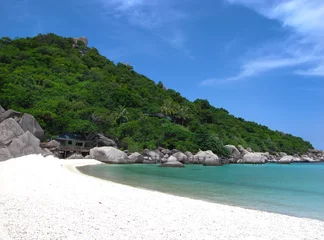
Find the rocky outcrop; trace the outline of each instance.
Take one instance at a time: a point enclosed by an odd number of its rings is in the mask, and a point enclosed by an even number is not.
[[[160,151],[156,150],[158,151],[151,151],[146,149],[143,151],[143,155],[151,158],[152,160],[152,161],[156,162],[160,162],[160,161],[163,156],[163,155]]]
[[[80,37],[78,38],[74,38],[73,41],[74,39],[74,43],[73,47],[76,47],[78,43],[78,41],[80,41],[84,43],[86,47],[88,44],[88,39],[85,37]]]
[[[5,112],[5,109],[1,107],[3,106],[0,105],[0,115]]]
[[[90,155],[92,159],[95,159],[102,162],[108,163],[123,164],[128,163],[128,159],[127,154],[113,147],[95,147],[90,150]]]
[[[194,157],[194,162],[197,162],[201,164],[208,163],[208,164],[215,163],[220,160],[219,159],[218,156],[213,153],[213,152],[209,150],[207,151],[199,151]]]
[[[10,109],[11,110],[4,111],[6,112],[1,113],[0,118],[0,123],[7,119],[11,118],[18,117],[22,114],[21,113]]]
[[[279,164],[289,164],[293,162],[294,162],[295,158],[293,156],[287,155],[285,156],[284,156],[279,160],[276,162]]]
[[[3,161],[7,160],[11,158],[11,155],[8,149],[6,148],[0,148],[0,162]]]
[[[41,127],[37,121],[32,115],[25,113],[22,117],[19,122],[19,124],[21,127],[25,132],[28,131],[34,135],[36,137],[41,140],[44,138],[44,131]]]
[[[225,148],[229,150],[231,155],[234,160],[236,160],[240,159],[241,155],[240,151],[233,145],[225,145]]]
[[[177,158],[173,156],[170,156],[167,161],[167,162],[160,165],[162,167],[184,167],[184,164],[183,164],[177,160]]]
[[[33,134],[28,131],[21,135],[17,138],[12,141],[8,147],[8,149],[12,157],[19,157],[32,154],[43,154],[43,150],[39,147],[40,143],[39,139],[34,136]]]
[[[239,163],[256,164],[264,164],[266,162],[266,158],[260,153],[247,153],[249,154],[245,154],[242,159],[237,162]]]
[[[185,163],[190,163],[188,164],[194,163],[194,156],[191,152],[187,151],[183,153],[187,156],[187,162]]]
[[[130,161],[130,162],[135,163],[143,163],[144,161],[144,156],[137,152],[136,152],[134,153],[133,153],[129,156],[128,157]]]
[[[173,156],[180,162],[183,163],[187,162],[187,156],[183,153],[181,152],[177,152],[172,155]]]
[[[117,147],[117,145],[115,141],[111,139],[108,138],[102,134],[98,133],[94,133],[96,134],[90,134],[92,135],[88,136],[88,140],[91,141],[96,142],[97,146],[100,147],[108,146],[113,147]]]
[[[1,146],[5,146],[7,145],[16,138],[17,138],[21,135],[25,133],[24,132],[23,130],[15,120],[11,118],[9,118],[0,123],[0,148]]]

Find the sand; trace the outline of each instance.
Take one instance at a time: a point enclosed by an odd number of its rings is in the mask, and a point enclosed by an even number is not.
[[[252,210],[195,200],[126,186],[98,179],[79,173],[74,167],[101,163],[94,160],[59,160],[52,158],[44,158],[40,156],[32,155],[0,162],[0,240],[15,239],[88,239],[153,239],[248,239],[324,239],[324,222],[320,221]]]

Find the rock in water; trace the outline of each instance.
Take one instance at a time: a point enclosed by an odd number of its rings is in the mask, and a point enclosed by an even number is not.
[[[242,160],[238,161],[238,163],[242,163],[255,164],[264,164],[266,160],[266,158],[260,153],[248,153],[244,155]]]
[[[21,114],[22,113],[12,110],[8,110],[6,111],[2,113],[1,112],[0,119],[0,123],[7,119],[20,116]]]
[[[178,153],[174,153],[173,156],[177,158],[176,159],[180,162],[183,163],[187,162],[187,157],[184,153],[180,152],[176,152]]]
[[[294,161],[294,157],[289,155],[282,157],[281,159],[276,162],[279,164],[289,164],[293,162]]]
[[[6,148],[0,148],[0,162],[3,161],[7,160],[11,158],[11,155],[8,149]]]
[[[177,160],[177,158],[173,156],[170,156],[167,161],[167,162],[160,165],[160,167],[184,167],[184,164],[183,164]]]
[[[16,138],[23,134],[24,134],[24,132],[23,130],[15,120],[11,118],[9,118],[0,123],[0,146],[6,145]]]
[[[39,139],[43,139],[44,135],[44,131],[41,127],[37,121],[32,115],[25,113],[19,122],[19,124],[21,127],[25,132],[28,131],[38,138]]]
[[[137,152],[136,152],[134,153],[133,153],[129,156],[130,162],[137,163],[143,163],[144,161],[144,156]]]
[[[95,147],[97,148],[92,148],[90,151],[90,155],[92,159],[95,159],[102,162],[108,163],[123,164],[128,163],[128,159],[127,154],[113,147]]]

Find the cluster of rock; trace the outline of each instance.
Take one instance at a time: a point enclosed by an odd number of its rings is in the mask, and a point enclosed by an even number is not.
[[[229,163],[238,163],[257,164],[272,163],[287,164],[295,162],[319,162],[324,161],[324,151],[314,150],[310,150],[307,154],[301,155],[293,155],[295,156],[288,155],[284,152],[276,153],[272,155],[267,152],[263,153],[264,152],[254,152],[249,148],[245,149],[241,146],[236,147],[232,145],[226,145],[225,147],[231,152],[231,156],[228,160]]]
[[[97,147],[90,150],[90,154],[89,158],[95,159],[105,163],[124,164],[140,163],[145,164],[154,164],[159,163],[161,167],[184,167],[184,164],[202,164],[205,166],[220,166],[223,164],[221,159],[215,154],[211,151],[200,151],[194,155],[190,152],[185,152],[183,153],[175,149],[173,150],[166,149],[160,148],[154,151],[146,149],[141,153],[136,152],[132,153],[125,152],[113,147]]]
[[[15,158],[31,154],[42,154],[46,156],[52,153],[48,150],[43,150],[40,146],[40,141],[44,136],[44,131],[36,120],[32,115],[26,113],[24,114],[13,110],[9,110],[5,111],[0,105],[0,161],[7,160],[11,158]]]

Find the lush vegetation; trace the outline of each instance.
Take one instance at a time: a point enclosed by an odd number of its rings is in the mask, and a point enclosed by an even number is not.
[[[253,122],[249,122],[231,115],[225,109],[212,107],[207,100],[198,99],[192,103],[172,89],[166,90],[161,82],[157,83],[140,74],[136,73],[130,65],[120,63],[116,64],[99,54],[98,49],[86,47],[80,40],[73,48],[73,39],[60,37],[53,34],[48,34],[30,38],[22,38],[16,39],[0,38],[0,105],[6,108],[10,108],[33,114],[38,120],[47,133],[48,137],[67,132],[74,133],[88,134],[92,132],[101,132],[114,139],[123,147],[133,151],[137,151],[146,148],[154,149],[160,146],[164,148],[194,151],[200,149],[205,150],[210,149],[219,154],[226,155],[223,144],[241,145],[245,147],[250,147],[256,151],[265,151],[274,152],[283,151],[289,153],[306,152],[312,145],[298,137],[272,130]]]

